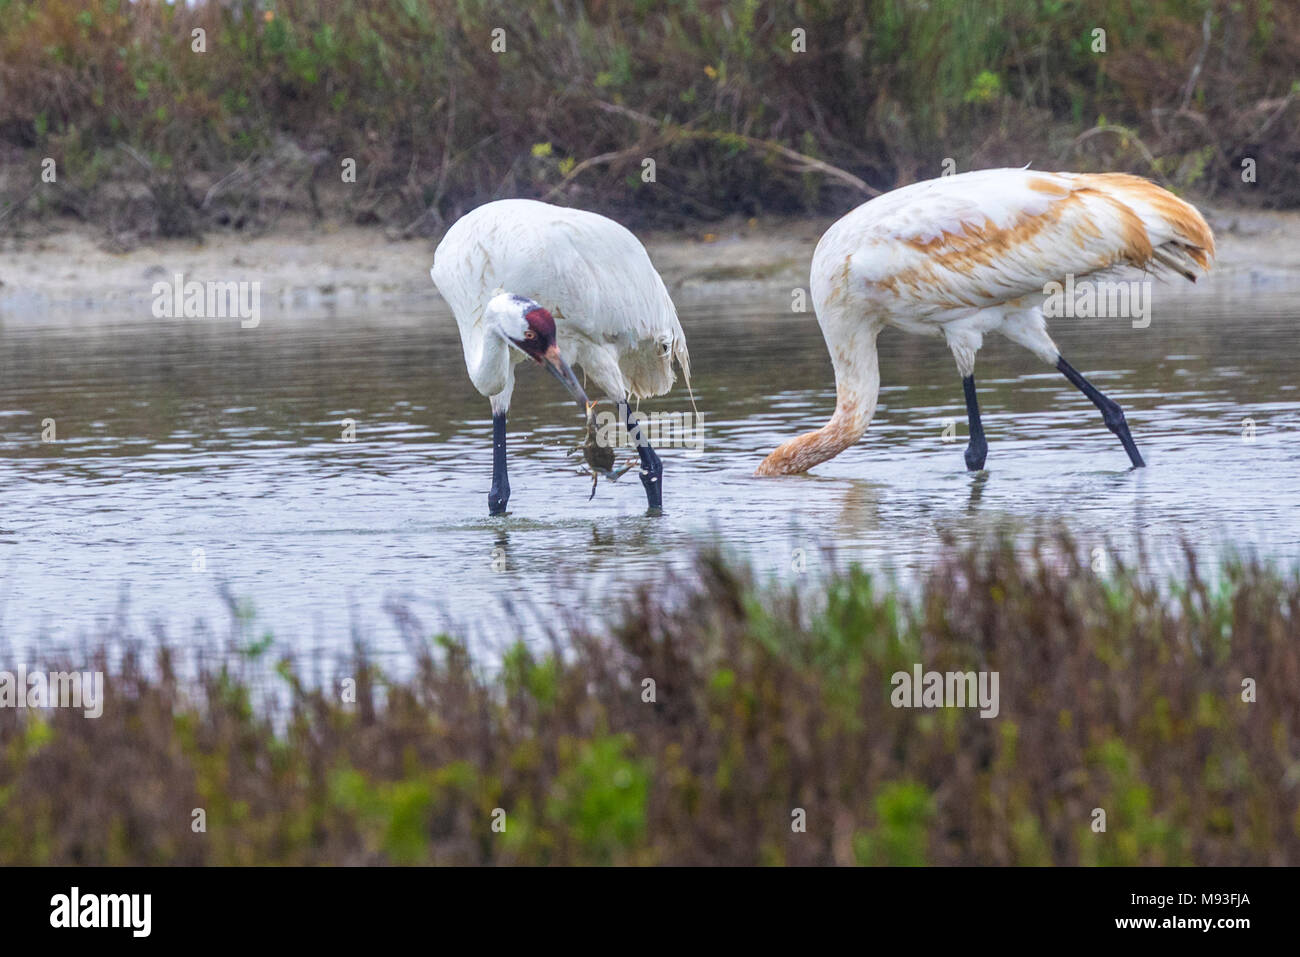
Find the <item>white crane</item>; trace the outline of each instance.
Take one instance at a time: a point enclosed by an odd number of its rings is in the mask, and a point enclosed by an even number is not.
[[[1197,209],[1143,178],[1124,174],[1041,173],[1025,169],[990,169],[924,181],[891,192],[863,204],[833,224],[819,242],[812,261],[811,289],[815,310],[834,364],[837,406],[826,426],[781,444],[758,466],[758,476],[801,473],[831,458],[862,437],[875,411],[880,382],[876,337],[887,326],[946,338],[963,381],[970,435],[965,457],[968,470],[982,469],[987,451],[975,390],[974,364],[985,334],[997,331],[1057,368],[1098,407],[1108,428],[1119,437],[1134,467],[1144,466],[1119,405],[1099,391],[1065,360],[1047,332],[1042,306],[1049,284],[1124,267],[1172,270],[1194,281],[1198,269],[1209,270],[1214,254],[1214,238]]]
[[[452,311],[458,325],[470,378],[479,392],[490,399],[493,418],[493,478],[488,498],[490,514],[504,514],[510,493],[506,467],[506,417],[515,383],[515,366],[526,357],[546,366],[588,411],[590,403],[562,355],[580,367],[603,392],[618,403],[620,418],[637,447],[649,509],[662,507],[662,463],[631,414],[628,400],[664,394],[675,380],[674,359],[681,368],[689,388],[689,358],[684,334],[668,291],[641,243],[624,226],[597,214],[529,200],[511,199],[488,203],[466,214],[450,228],[436,250],[431,277]]]

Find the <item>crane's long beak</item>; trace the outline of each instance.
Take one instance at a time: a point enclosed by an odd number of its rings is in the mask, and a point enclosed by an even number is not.
[[[590,401],[568,365],[561,357],[557,346],[553,345],[547,351],[544,356],[546,368],[556,377],[579,403],[585,414]]]

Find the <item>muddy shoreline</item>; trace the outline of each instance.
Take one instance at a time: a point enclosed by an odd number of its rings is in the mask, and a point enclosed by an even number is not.
[[[425,239],[389,239],[380,228],[302,221],[286,222],[267,234],[210,233],[201,240],[158,241],[124,252],[108,249],[102,235],[76,222],[36,238],[0,240],[0,311],[13,312],[58,306],[117,311],[149,306],[154,283],[182,273],[186,279],[259,282],[270,313],[314,305],[348,305],[436,296],[428,275],[436,242]],[[639,234],[676,298],[686,299],[806,285],[809,262],[818,237],[833,219],[735,220],[687,230]],[[1300,211],[1277,212],[1209,207],[1203,209],[1216,235],[1219,256],[1207,284],[1257,284],[1293,283],[1300,272]]]

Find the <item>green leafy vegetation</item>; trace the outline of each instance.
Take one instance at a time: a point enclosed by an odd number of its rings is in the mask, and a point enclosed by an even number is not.
[[[868,2],[718,0],[649,4],[635,0],[518,4],[497,0],[246,0],[190,5],[151,0],[6,0],[0,4],[0,152],[8,171],[0,186],[12,222],[52,213],[79,216],[120,232],[187,234],[209,227],[265,227],[288,207],[432,236],[468,207],[509,194],[541,196],[616,213],[628,221],[681,222],[736,214],[840,212],[866,196],[847,177],[828,174],[820,162],[881,190],[940,173],[947,157],[960,169],[1031,163],[1040,168],[1125,169],[1236,202],[1290,207],[1300,203],[1300,7],[1264,0],[1211,5],[1202,0],[1162,0],[1136,5],[1105,0]],[[40,183],[40,160],[48,156],[60,164],[57,184]],[[656,189],[642,189],[641,162],[656,158]],[[356,161],[356,182],[341,181],[345,159]],[[1257,165],[1253,181],[1241,176],[1247,158]]]
[[[0,709],[0,864],[448,864],[1275,865],[1300,863],[1300,576],[1246,560],[1226,559],[1209,582],[1189,557],[1176,581],[1157,580],[1110,555],[1105,577],[1093,572],[1088,552],[1062,534],[945,546],[927,576],[906,590],[856,567],[803,590],[763,580],[724,556],[703,551],[689,575],[643,584],[600,627],[558,626],[551,644],[517,643],[489,667],[455,637],[420,635],[401,617],[412,656],[398,676],[385,676],[364,653],[314,688],[264,640],[216,666],[177,667],[177,649],[143,656],[135,643],[105,636],[95,668],[106,671],[103,717],[89,721],[79,711]],[[892,677],[919,666],[927,671],[998,672],[998,716],[981,718],[977,708],[896,708]]]

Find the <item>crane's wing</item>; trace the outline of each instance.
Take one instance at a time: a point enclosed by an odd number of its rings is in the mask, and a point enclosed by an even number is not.
[[[577,343],[577,354],[598,352],[617,368],[624,390],[635,396],[660,395],[673,385],[675,359],[689,384],[689,356],[684,335],[669,293],[640,241],[623,226],[598,214],[527,200],[503,200],[481,206],[456,222],[438,246],[431,275],[454,313],[463,337],[481,321],[483,305],[498,289],[535,299],[556,314],[560,338]],[[593,375],[600,363],[589,361]]]
[[[1071,274],[1079,277],[1120,266],[1167,268],[1194,280],[1198,269],[1208,269],[1214,254],[1214,239],[1197,209],[1143,178],[1124,174],[1043,173],[1019,169],[996,169],[945,177],[906,187],[866,203],[837,223],[825,254],[819,246],[818,257],[852,255],[852,277],[866,284],[869,294],[923,316],[962,308],[985,308],[1043,291],[1045,285]]]

